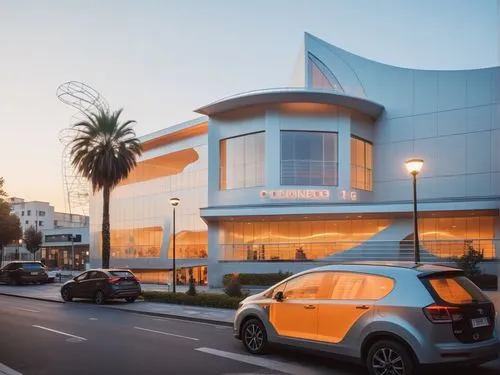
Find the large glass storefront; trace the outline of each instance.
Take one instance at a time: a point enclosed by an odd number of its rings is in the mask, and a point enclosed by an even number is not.
[[[86,245],[75,245],[73,249],[69,246],[51,247],[40,248],[39,259],[43,261],[49,269],[72,270],[84,271],[89,263],[89,247]],[[73,264],[73,256],[74,258],[74,267]]]
[[[207,198],[208,167],[207,162],[207,145],[202,145],[174,152],[140,162],[134,172],[112,192],[110,208],[111,234],[111,258],[118,259],[153,258],[172,258],[172,208],[170,198],[175,197],[180,199],[180,203],[176,210],[176,258],[205,258],[208,254],[207,224],[199,217],[199,207],[206,206]],[[102,251],[100,234],[102,219],[102,197],[97,195],[92,198],[91,211],[91,247]]]
[[[314,260],[341,253],[365,244],[370,244],[375,251],[382,251],[392,245],[404,249],[412,246],[412,226],[407,224],[407,229],[400,231],[401,238],[391,236],[390,240],[370,243],[371,237],[389,227],[396,219],[356,219],[354,220],[302,221],[241,222],[227,221],[219,222],[219,245],[222,251],[222,260],[233,260],[265,261],[272,260]],[[462,255],[470,246],[482,252],[487,260],[495,256],[495,245],[494,216],[471,217],[436,218],[432,217],[420,219],[419,226],[421,245],[422,249],[436,256],[444,258]]]
[[[177,279],[176,285],[189,285],[190,270],[191,270],[195,285],[207,285],[208,281],[208,271],[207,266],[197,266],[193,267],[187,267],[176,269]],[[137,269],[132,272],[140,279],[142,283],[165,284],[173,285],[172,271],[162,270],[145,270]]]

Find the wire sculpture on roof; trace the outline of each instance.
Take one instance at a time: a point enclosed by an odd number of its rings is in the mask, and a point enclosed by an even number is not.
[[[70,127],[63,129],[59,132],[59,139],[63,146],[62,161],[63,184],[66,210],[70,215],[75,214],[88,215],[90,187],[89,182],[72,166],[70,154],[71,148],[71,142],[77,134],[77,130],[70,126]],[[71,116],[71,124],[84,120],[89,113],[109,109],[108,103],[100,93],[88,85],[84,83],[76,81],[69,81],[60,85],[57,89],[56,94],[58,99],[65,104],[70,106],[78,110]]]

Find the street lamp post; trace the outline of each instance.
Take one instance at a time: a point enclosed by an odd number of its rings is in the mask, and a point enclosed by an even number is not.
[[[173,208],[173,244],[172,242],[173,256],[173,293],[176,293],[176,208],[179,204],[181,199],[177,198],[172,198],[171,197],[170,202]]]
[[[420,263],[420,249],[418,229],[418,224],[417,201],[417,176],[420,172],[424,162],[422,159],[410,159],[405,162],[408,172],[412,175],[413,189],[413,215],[414,237],[414,258],[415,264]]]

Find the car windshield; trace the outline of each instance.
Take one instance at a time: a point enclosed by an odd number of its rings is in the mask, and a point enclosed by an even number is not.
[[[111,276],[118,277],[132,277],[134,276],[131,272],[127,271],[109,271],[109,273]]]
[[[468,304],[488,301],[488,299],[474,283],[464,276],[459,276],[457,277],[441,277],[429,279],[430,285],[443,301],[453,304]]]

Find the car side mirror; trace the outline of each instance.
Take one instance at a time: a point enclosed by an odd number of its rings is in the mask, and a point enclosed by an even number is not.
[[[283,301],[284,297],[284,295],[282,291],[278,291],[274,296],[274,299],[279,302]]]

